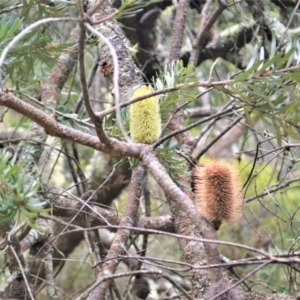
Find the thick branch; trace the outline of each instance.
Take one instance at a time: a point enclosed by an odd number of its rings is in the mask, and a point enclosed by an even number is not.
[[[213,41],[206,46],[199,55],[198,61],[198,65],[204,61],[208,59],[215,59],[221,57],[228,61],[236,64],[240,67],[242,67],[242,56],[237,62],[237,55],[238,50],[250,42],[253,37],[253,31],[257,25],[252,19],[247,21],[230,27],[221,32]]]
[[[173,31],[171,44],[169,58],[169,62],[179,60],[182,45],[184,30],[186,23],[186,19],[187,13],[189,6],[190,0],[180,0],[176,9],[176,14],[174,22],[174,26]]]
[[[138,226],[146,229],[150,229],[159,230],[167,232],[174,232],[174,228],[173,219],[169,214],[164,216],[152,217],[140,217],[138,221]],[[120,225],[121,218],[116,211],[111,209],[97,208],[97,212],[103,217],[99,219],[99,215],[94,213],[96,212],[90,211],[86,214],[92,227],[100,226],[108,224],[104,220],[108,221],[112,225]],[[69,219],[73,219],[77,213],[77,209],[70,200],[62,198],[55,200],[55,204],[52,210],[54,216],[59,217],[63,217]],[[74,221],[77,222],[76,218]]]
[[[205,39],[210,33],[210,31],[213,25],[225,9],[227,5],[227,1],[225,0],[218,0],[218,7],[211,17],[207,20],[202,19],[201,26],[197,35],[197,36],[193,42],[193,50],[189,61],[195,65],[197,65],[199,54],[200,56],[204,43]]]
[[[127,46],[128,43],[119,23],[116,20],[112,19],[109,21],[93,26],[96,30],[106,37],[113,47],[115,49],[118,61],[119,69],[118,79],[119,87],[114,87],[115,89],[120,88],[120,98],[122,102],[127,98],[130,91],[133,87],[141,85],[143,81],[139,70],[133,61],[129,50]],[[108,45],[101,40],[99,42],[99,55],[100,59],[99,63],[101,72],[112,82],[114,81],[114,76],[115,66],[113,62],[112,55]],[[111,6],[109,1],[105,1],[101,7],[92,17],[93,22],[97,23],[99,21],[116,12]],[[94,0],[90,0],[90,3],[93,4]]]
[[[125,211],[120,223],[120,226],[134,226],[137,219],[137,215],[139,206],[139,203],[142,191],[142,185],[144,173],[144,169],[142,166],[138,166],[132,173],[132,177],[128,199],[126,204]],[[117,232],[113,242],[109,251],[106,258],[107,260],[103,265],[103,269],[98,275],[98,280],[104,277],[109,276],[114,274],[116,270],[118,264],[118,260],[114,260],[113,258],[123,254],[126,249],[126,245],[130,234],[130,230],[124,229],[119,229]],[[104,299],[107,290],[110,284],[110,280],[106,280],[101,283],[90,295],[88,299],[93,300],[100,299]]]
[[[36,108],[19,99],[10,93],[0,93],[0,105],[8,107],[25,116],[29,118],[44,128],[47,134],[58,137],[75,142],[112,155],[121,156],[138,156],[140,146],[136,144],[127,144],[120,142],[116,140],[112,140],[113,149],[108,149],[101,143],[97,137],[82,132],[74,129],[68,126],[63,125],[57,122],[54,115],[48,116],[47,114]]]
[[[168,201],[172,214],[174,217],[174,225],[176,233],[193,237],[193,236],[211,239],[217,239],[215,230],[207,223],[205,219],[201,218],[197,215],[195,206],[191,199],[172,181],[153,153],[150,149],[145,148],[141,154],[142,162],[163,190]],[[216,244],[205,244],[198,242],[181,239],[179,241],[184,258],[189,263],[196,265],[201,265],[219,263],[219,252]],[[202,296],[206,289],[210,284],[210,282],[215,283],[222,277],[221,269],[212,269],[210,270],[193,270],[191,276],[193,284],[193,295],[195,299]]]
[[[180,0],[176,9],[176,15],[175,17],[173,31],[171,45],[169,56],[169,63],[176,61],[180,59],[180,54],[182,46],[183,37],[184,31],[186,24],[186,20],[188,8],[189,8],[190,0]],[[179,130],[183,128],[184,119],[183,110],[178,105],[174,105],[175,113],[168,126],[171,131]],[[186,131],[176,136],[177,140],[182,143],[181,150],[188,153],[192,151],[193,144],[193,140],[191,134]]]

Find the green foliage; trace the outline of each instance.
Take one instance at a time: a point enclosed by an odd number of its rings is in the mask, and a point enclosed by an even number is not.
[[[94,135],[94,133],[88,125],[88,124],[81,121],[82,117],[82,113],[81,115],[74,113],[67,108],[69,107],[64,106],[60,106],[56,108],[56,120],[62,124],[63,124],[72,128],[79,129],[84,132]]]
[[[121,17],[125,18],[123,17],[129,18],[134,16],[138,13],[143,10],[143,8],[147,6],[161,1],[161,0],[140,1],[134,0],[122,0],[122,3],[119,8],[118,6],[118,11],[117,18]]]
[[[22,20],[17,17],[17,16],[13,14],[12,16],[4,15],[0,20],[0,51],[2,51],[8,44],[13,38],[16,34],[19,28],[22,21]],[[11,59],[7,59],[4,63],[4,69],[5,69],[14,62],[14,58],[9,58]],[[1,70],[1,75],[3,75]]]
[[[197,88],[193,88],[186,86],[186,84],[197,81],[196,75],[193,70],[193,65],[189,65],[188,67],[184,67],[182,61],[177,62],[173,62],[166,67],[159,78],[153,79],[154,91],[163,89],[167,88],[171,88],[176,86],[182,84],[182,88],[173,92],[163,94],[155,97],[159,99],[161,120],[163,124],[167,121],[174,109],[174,105],[177,104],[187,103],[195,100],[198,90]],[[116,115],[117,114],[113,113],[106,117],[104,123],[105,127],[109,130],[112,136],[121,136],[121,132],[116,121]],[[125,130],[129,132],[129,111],[127,107],[121,109],[121,114]],[[167,134],[167,131],[164,131],[163,134]]]
[[[1,153],[0,158],[0,220],[0,224],[5,224],[14,220],[16,216],[26,221],[30,226],[34,226],[34,221],[38,216],[39,213],[47,211],[43,208],[46,202],[40,202],[37,195],[40,185],[37,181],[33,182],[30,184],[26,183],[26,177],[24,171],[24,162],[15,162],[16,158],[14,156],[11,160],[10,153]]]
[[[183,66],[183,62],[181,60],[177,62],[173,62],[165,67],[164,72],[154,80],[153,78],[154,90],[160,90],[166,88],[171,88],[181,84],[184,86],[182,88],[176,91],[160,95],[160,110],[162,118],[162,123],[165,123],[168,119],[171,113],[174,109],[174,104],[194,101],[198,92],[198,88],[191,88],[185,84],[198,81],[195,73],[192,69],[194,68],[193,63],[186,67]]]
[[[156,152],[160,161],[162,164],[166,169],[169,175],[176,184],[180,186],[181,184],[181,178],[179,178],[183,175],[187,175],[187,165],[185,160],[181,155],[180,151],[178,149],[180,145],[179,143],[177,144],[171,144],[171,139],[169,139],[165,144],[163,147],[157,149]]]
[[[23,38],[19,40],[9,52],[0,70],[1,79],[9,77],[11,82],[21,88],[32,84],[32,81],[36,72],[45,65],[52,66],[57,56],[64,50],[72,45],[71,43],[62,43],[57,41],[62,37],[55,35],[55,24],[44,24],[39,27],[28,32]],[[63,11],[62,4],[55,4],[55,6],[50,6],[40,1],[23,1],[23,5],[21,9],[8,12],[0,15],[0,55],[15,36],[16,36],[25,28],[36,20],[51,17],[59,17]],[[34,10],[35,14],[32,13]]]
[[[195,100],[199,89],[187,86],[188,83],[196,82],[197,78],[195,73],[193,63],[186,67],[185,68],[181,60],[177,62],[173,62],[167,66],[165,68],[160,77],[158,77],[153,81],[154,89],[157,90],[174,87],[182,84],[182,88],[173,92],[166,93],[159,96],[160,102],[160,111],[162,120],[162,124],[166,122],[174,111],[175,105],[178,104],[188,103]],[[181,185],[181,176],[187,175],[187,166],[185,158],[178,149],[181,144],[172,144],[169,138],[163,145],[156,150],[156,152],[162,164],[166,169],[171,178],[177,185]],[[162,136],[163,136],[169,132],[164,129]]]
[[[13,38],[19,27],[22,21],[22,20],[17,17],[17,16],[13,14],[14,15],[8,16],[9,15],[4,15],[0,22],[0,48],[2,48],[7,44],[8,44],[11,39]]]
[[[300,81],[300,66],[290,67],[291,63],[296,61],[296,50],[300,51],[300,45],[296,46],[292,40],[287,46],[285,52],[276,52],[274,49],[274,43],[271,44],[271,54],[274,54],[269,59],[263,60],[264,53],[262,50],[258,56],[258,48],[249,63],[247,69],[234,77],[232,83],[225,87],[216,88],[233,97],[243,108],[249,125],[252,126],[252,122],[253,118],[262,120],[269,128],[273,128],[279,145],[282,143],[282,135],[284,134],[294,138],[298,138],[298,129],[300,105],[298,100],[299,94],[297,87]],[[256,61],[259,56],[260,60]]]
[[[114,112],[105,118],[104,123],[105,128],[106,128],[111,131],[110,132],[111,135],[117,137],[122,137],[121,131],[116,121],[116,113]],[[121,109],[121,117],[123,121],[123,125],[125,130],[128,132],[129,132],[130,125],[129,118],[129,111],[127,107]]]
[[[47,17],[59,17],[66,13],[65,12],[67,6],[66,3],[60,2],[61,1],[45,0],[23,0],[22,15],[27,16],[31,13],[29,12],[34,10],[36,12],[34,17],[37,19],[41,19]],[[55,5],[53,5],[54,3],[55,1]]]

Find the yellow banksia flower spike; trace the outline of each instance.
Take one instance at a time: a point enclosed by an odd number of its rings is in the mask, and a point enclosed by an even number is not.
[[[157,97],[153,96],[140,101],[134,103],[130,105],[130,129],[131,137],[134,142],[141,143],[149,144],[153,143],[160,137],[161,133],[161,118],[160,113],[159,102]],[[147,94],[153,92],[153,90],[151,86],[142,85],[133,92],[131,98],[133,98]]]

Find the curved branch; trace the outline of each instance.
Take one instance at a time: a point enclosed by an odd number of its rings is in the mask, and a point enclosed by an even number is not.
[[[130,156],[137,157],[139,156],[140,148],[141,144],[125,143],[112,139],[112,149],[107,147],[99,141],[98,137],[91,135],[61,124],[57,122],[54,115],[49,115],[19,99],[10,93],[0,93],[0,105],[2,105],[12,109],[21,114],[29,118],[44,128],[47,134],[58,137],[75,142],[112,155],[121,156]]]

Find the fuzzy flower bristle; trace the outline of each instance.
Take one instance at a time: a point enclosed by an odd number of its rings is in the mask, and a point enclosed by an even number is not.
[[[204,165],[197,165],[194,169],[193,175],[195,195],[195,202],[197,209],[199,215],[220,225],[223,220],[229,222],[234,222],[239,220],[242,215],[243,200],[241,182],[237,170],[231,165],[227,163],[215,161]]]
[[[159,104],[157,97],[150,97],[143,100],[137,102],[130,105],[130,129],[131,137],[134,142],[141,143],[150,144],[156,141],[160,137],[161,133],[161,120]],[[143,85],[135,90],[131,97],[133,98],[147,94],[153,92],[152,87]]]

